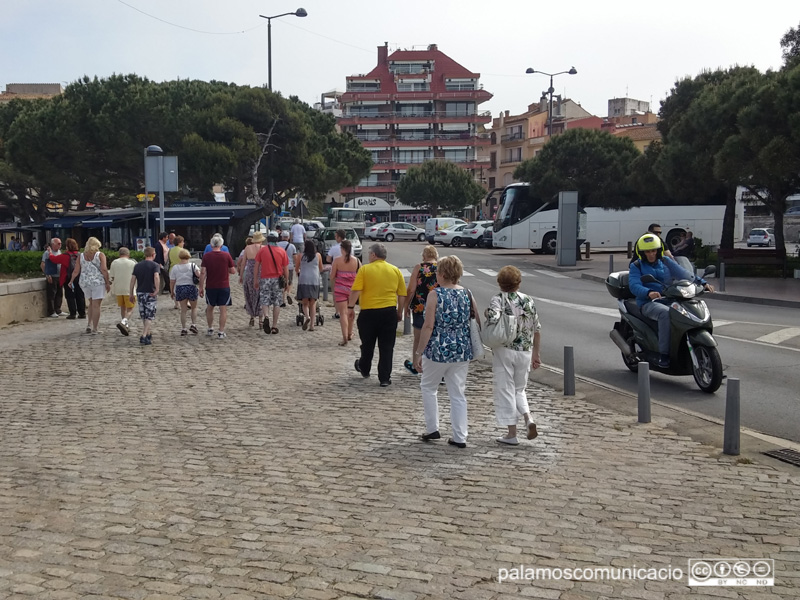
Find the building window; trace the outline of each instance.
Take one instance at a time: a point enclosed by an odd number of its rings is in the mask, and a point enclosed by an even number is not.
[[[347,81],[347,92],[375,92],[380,91],[380,82],[354,81]]]
[[[488,186],[491,190],[492,189],[496,187],[496,181],[495,177],[489,177],[488,180]]]
[[[430,151],[426,150],[400,150],[397,154],[397,162],[407,164],[420,164],[430,159]]]
[[[444,157],[446,161],[453,162],[458,162],[456,163],[466,162],[473,159],[469,158],[468,150],[464,149],[455,150],[449,149],[451,150],[446,149],[444,152]]]
[[[428,81],[422,81],[418,82],[398,83],[397,86],[397,92],[412,92],[429,91],[430,87]]]
[[[475,114],[475,102],[447,102],[445,105],[445,116],[451,117],[456,116],[470,116]]]

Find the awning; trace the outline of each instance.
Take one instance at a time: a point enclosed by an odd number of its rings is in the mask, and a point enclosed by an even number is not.
[[[72,228],[80,225],[84,220],[88,220],[92,217],[88,215],[82,215],[80,216],[67,216],[59,218],[51,219],[41,223],[40,227],[44,229]]]
[[[171,211],[165,213],[165,222],[173,224],[194,225],[227,225],[235,215],[234,211],[229,210],[223,211],[216,211],[212,214],[202,214],[197,211]],[[151,218],[158,219],[158,211],[151,212]]]

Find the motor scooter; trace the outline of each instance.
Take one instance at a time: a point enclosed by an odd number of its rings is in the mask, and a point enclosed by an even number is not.
[[[713,334],[713,327],[710,312],[705,302],[697,297],[705,292],[703,286],[688,280],[678,280],[663,288],[661,300],[653,300],[668,303],[671,329],[670,346],[670,367],[658,367],[658,323],[644,316],[628,286],[628,271],[611,273],[606,280],[606,287],[610,294],[618,300],[620,318],[610,333],[610,338],[621,350],[624,364],[635,373],[640,362],[648,362],[651,369],[667,375],[683,376],[692,374],[699,388],[705,393],[713,393],[720,387],[723,377],[723,367]],[[651,275],[646,275],[641,280],[644,284],[658,281]],[[705,268],[704,276],[716,272],[714,265]]]

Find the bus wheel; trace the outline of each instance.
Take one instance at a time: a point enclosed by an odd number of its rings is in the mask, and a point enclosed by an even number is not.
[[[542,248],[545,254],[555,254],[557,245],[557,236],[555,232],[550,232],[544,236],[542,243]]]

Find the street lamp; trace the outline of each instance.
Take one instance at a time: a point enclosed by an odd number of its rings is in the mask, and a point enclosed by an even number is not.
[[[562,74],[568,74],[573,75],[578,73],[574,66],[567,71],[558,72],[553,74],[535,70],[529,67],[526,71],[527,74],[537,73],[546,75],[550,77],[550,84],[549,88],[545,94],[549,94],[548,119],[548,136],[552,136],[552,120],[553,98],[554,89],[553,84],[553,77]]]
[[[285,16],[292,15],[299,17],[306,17],[308,13],[304,8],[298,8],[297,11],[284,13],[278,15],[270,16],[258,15],[262,18],[267,19],[268,23],[268,89],[272,91],[272,78],[271,55],[271,20],[277,18]]]

